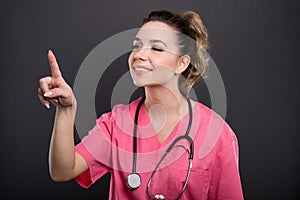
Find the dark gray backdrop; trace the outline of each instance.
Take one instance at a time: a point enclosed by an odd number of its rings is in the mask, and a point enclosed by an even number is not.
[[[38,79],[50,73],[46,57],[47,50],[51,48],[55,51],[65,79],[72,85],[79,67],[86,56],[94,47],[107,38],[115,34],[128,29],[139,27],[142,19],[153,9],[169,9],[175,11],[193,10],[200,13],[208,29],[211,42],[211,54],[221,73],[226,89],[228,105],[226,119],[238,136],[240,148],[240,169],[245,198],[253,200],[264,199],[297,199],[300,194],[298,187],[300,181],[299,142],[300,97],[299,90],[299,31],[299,7],[297,1],[263,0],[240,1],[236,0],[160,1],[115,1],[86,1],[82,0],[66,1],[30,1],[0,0],[0,7],[0,47],[1,51],[0,68],[1,78],[0,87],[1,137],[0,142],[1,168],[1,196],[6,196],[10,199],[25,197],[73,199],[86,198],[104,199],[108,197],[109,176],[107,175],[88,190],[80,188],[74,180],[67,183],[56,183],[50,180],[48,169],[48,150],[55,109],[46,110],[39,102],[37,97]],[[110,94],[115,82],[127,69],[126,54],[113,63],[106,73],[106,78],[102,78],[100,84],[105,83],[107,88],[98,87],[96,109],[98,115],[110,109]],[[210,103],[204,95],[203,102]]]

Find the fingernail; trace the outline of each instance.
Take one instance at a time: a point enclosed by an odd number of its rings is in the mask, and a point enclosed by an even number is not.
[[[50,109],[50,105],[49,104],[45,104],[46,108],[49,109]]]
[[[44,93],[44,97],[48,97],[52,95],[53,93],[51,91],[47,91],[49,92]]]
[[[48,53],[52,53],[52,49],[51,51],[49,48]]]

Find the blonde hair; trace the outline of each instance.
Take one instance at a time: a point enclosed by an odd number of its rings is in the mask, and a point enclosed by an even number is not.
[[[179,31],[178,37],[180,50],[180,55],[189,55],[191,59],[190,63],[186,70],[182,73],[179,79],[178,86],[182,94],[187,97],[191,89],[197,80],[205,77],[206,68],[208,65],[209,57],[206,51],[209,46],[208,35],[207,30],[200,17],[196,12],[191,11],[187,11],[181,14],[168,11],[160,10],[162,11],[154,11],[149,14],[148,18],[144,19],[143,23],[146,23],[150,21],[159,21],[165,23]]]

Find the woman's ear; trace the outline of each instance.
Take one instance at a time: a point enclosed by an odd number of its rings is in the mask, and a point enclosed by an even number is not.
[[[178,60],[178,64],[176,70],[175,68],[175,73],[178,74],[180,74],[189,66],[190,62],[190,56],[188,55],[185,55],[181,56]]]

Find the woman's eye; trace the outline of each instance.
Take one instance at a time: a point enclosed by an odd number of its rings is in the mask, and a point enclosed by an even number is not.
[[[132,50],[136,50],[141,48],[141,46],[139,45],[133,45],[132,48]]]
[[[162,48],[155,46],[154,47],[153,45],[152,50],[161,52],[164,51]]]

